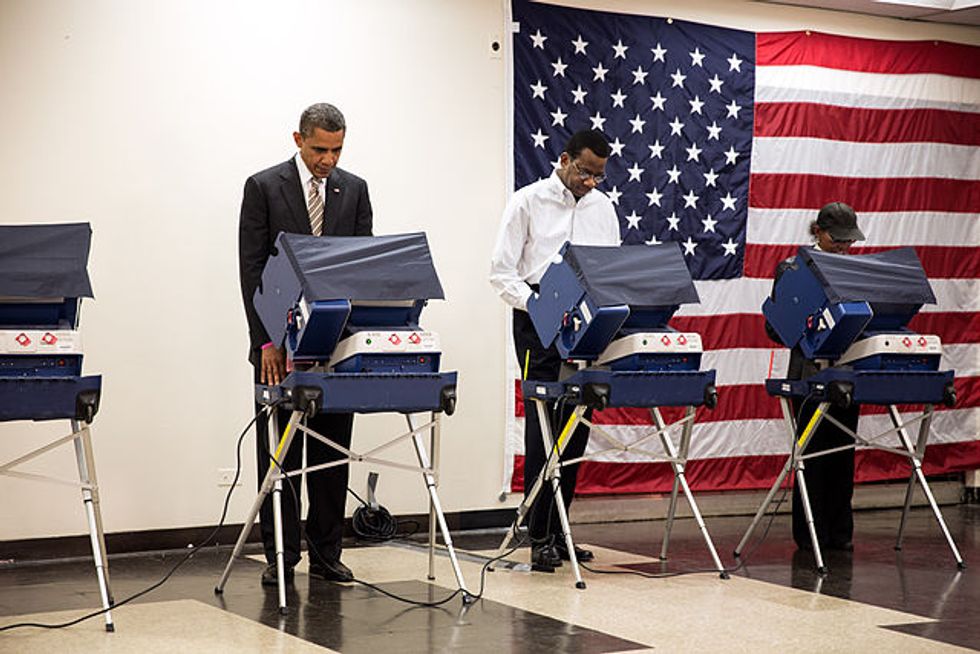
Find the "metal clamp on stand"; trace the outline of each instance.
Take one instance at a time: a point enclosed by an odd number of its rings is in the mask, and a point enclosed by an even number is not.
[[[80,488],[86,516],[107,631],[115,631],[110,609],[114,603],[109,582],[108,565],[90,425],[98,411],[101,391],[101,376],[82,376],[82,346],[78,328],[80,303],[83,297],[93,297],[87,270],[91,231],[88,223],[53,225],[0,226],[0,255],[5,271],[19,271],[15,274],[0,274],[0,421],[36,421],[69,420],[71,433],[10,461],[0,464],[0,475]],[[79,482],[70,481],[22,471],[17,468],[51,450],[70,443],[74,446]]]
[[[895,548],[901,550],[903,533],[915,485],[918,480],[959,569],[965,566],[921,468],[935,405],[954,406],[953,370],[939,371],[942,348],[939,336],[915,334],[906,326],[925,304],[937,302],[919,259],[911,247],[868,255],[844,256],[819,252],[811,248],[800,248],[793,265],[777,280],[772,297],[764,302],[763,313],[786,347],[798,347],[807,360],[822,360],[829,364],[805,379],[769,379],[765,390],[780,400],[784,425],[791,444],[791,453],[734,553],[738,557],[791,469],[798,485],[818,571],[826,572],[806,485],[805,460],[861,446],[890,452],[909,459],[911,470]],[[834,406],[846,408],[856,404],[886,405],[892,428],[872,437],[864,437],[839,422],[829,411]],[[853,444],[811,453],[806,451],[821,423],[826,420],[855,440]],[[792,398],[816,400],[819,405],[799,435],[790,402]],[[898,410],[899,404],[922,404],[921,414],[905,419]],[[918,434],[914,442],[907,429],[918,424]],[[880,442],[892,435],[898,446]]]
[[[561,468],[611,453],[627,452],[671,464],[675,475],[660,558],[666,558],[679,492],[683,492],[721,578],[728,578],[684,474],[697,406],[716,406],[715,370],[700,370],[702,348],[699,334],[678,332],[667,324],[681,304],[700,301],[677,243],[652,246],[605,247],[565,245],[540,282],[540,294],[530,299],[527,310],[544,348],[554,344],[563,360],[574,362],[579,369],[561,381],[525,380],[522,385],[523,396],[533,401],[540,421],[545,450],[552,453],[517,511],[517,515],[496,554],[501,555],[517,535],[539,493],[551,486],[577,588],[584,588],[560,487]],[[636,407],[649,409],[655,429],[630,444],[622,441],[585,417],[588,410],[611,407]],[[598,435],[605,447],[573,459],[560,459],[578,422],[590,427],[590,438]],[[549,405],[559,400],[575,409],[555,440],[549,418]],[[683,417],[668,425],[661,414],[662,407],[684,407]],[[660,441],[660,451],[647,448],[650,441]],[[672,429],[681,431],[676,443],[669,434]],[[652,274],[636,275],[636,270],[647,270]]]
[[[419,473],[428,493],[430,509],[429,579],[435,579],[436,524],[441,532],[464,603],[473,599],[466,587],[438,495],[438,454],[442,414],[451,415],[455,409],[457,372],[439,372],[441,355],[438,334],[420,328],[419,317],[428,300],[444,298],[424,233],[379,237],[314,237],[282,233],[277,239],[275,253],[268,261],[253,303],[273,343],[285,345],[290,372],[279,386],[256,385],[256,402],[292,411],[282,432],[273,409],[273,428],[269,431],[270,451],[281,462],[298,430],[344,455],[338,460],[284,472],[272,462],[215,591],[221,593],[266,495],[272,492],[280,612],[286,612],[281,505],[282,482],[285,478],[359,461]],[[346,447],[307,427],[307,418],[320,413],[379,413],[384,411],[405,414],[408,430],[365,452]],[[410,465],[378,455],[404,440],[412,441],[417,463]]]

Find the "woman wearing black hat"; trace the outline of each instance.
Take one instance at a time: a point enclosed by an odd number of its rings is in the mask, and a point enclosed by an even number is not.
[[[854,448],[847,449],[806,460],[806,482],[817,536],[822,548],[852,551],[853,521],[851,503],[853,492],[854,468]],[[844,255],[854,242],[866,238],[858,227],[855,211],[843,202],[833,202],[823,207],[810,228],[817,250]],[[812,437],[805,453],[809,454],[853,444],[853,439],[828,420],[823,420]],[[794,541],[800,549],[811,549],[812,545],[798,489],[794,483],[792,521]],[[806,379],[818,371],[816,363],[805,358],[798,345],[792,349],[787,374],[788,379]],[[797,436],[809,421],[820,401],[810,399],[804,403],[800,398],[793,398],[793,408],[796,416]],[[852,405],[846,409],[831,407],[829,414],[847,428],[856,431],[859,417],[859,405]],[[794,263],[794,256],[778,264],[775,273],[775,281]],[[766,328],[770,338],[781,343],[775,332],[767,322]]]

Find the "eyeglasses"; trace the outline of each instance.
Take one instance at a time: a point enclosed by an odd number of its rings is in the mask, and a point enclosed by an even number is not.
[[[581,180],[584,181],[592,178],[596,184],[601,184],[607,177],[603,174],[596,174],[584,171],[580,168],[576,160],[571,160],[571,166],[575,168],[576,173]]]

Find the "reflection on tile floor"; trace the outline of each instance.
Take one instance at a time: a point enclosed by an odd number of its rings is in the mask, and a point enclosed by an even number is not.
[[[899,511],[856,513],[855,553],[827,555],[828,577],[816,575],[811,555],[795,552],[789,538],[788,516],[776,516],[767,538],[757,547],[750,545],[747,564],[725,582],[715,572],[658,578],[582,571],[589,588],[576,591],[568,565],[552,576],[507,566],[487,574],[484,599],[466,608],[458,598],[438,608],[411,607],[357,584],[334,584],[308,578],[301,567],[288,597],[291,609],[285,617],[278,614],[275,591],[260,588],[262,563],[245,557],[237,562],[222,597],[212,592],[229,552],[225,547],[199,553],[158,591],[114,611],[117,633],[107,635],[97,619],[58,632],[29,629],[0,633],[0,652],[47,651],[237,651],[328,651],[377,653],[384,647],[400,652],[515,652],[766,651],[783,650],[941,652],[980,648],[980,576],[971,568],[959,572],[930,512],[917,510],[912,513],[902,553],[892,549]],[[576,526],[577,540],[596,549],[595,570],[638,571],[646,574],[711,569],[711,560],[693,522],[683,519],[674,526],[668,562],[659,562],[661,522]],[[63,620],[100,604],[90,561],[0,568],[0,625],[23,620]],[[395,543],[382,546],[347,548],[344,559],[357,576],[398,594],[429,602],[446,596],[456,586],[447,557],[438,556],[436,582],[426,581],[426,551],[417,544]],[[121,599],[155,581],[173,565],[180,553],[112,558],[111,565],[114,595]],[[964,505],[943,509],[964,559],[980,567],[980,506]],[[481,564],[477,554],[494,549],[503,534],[459,534],[463,572],[470,590],[479,589]],[[749,522],[747,517],[709,519],[708,526],[724,562],[732,566],[731,552]],[[526,563],[526,548],[511,558]]]

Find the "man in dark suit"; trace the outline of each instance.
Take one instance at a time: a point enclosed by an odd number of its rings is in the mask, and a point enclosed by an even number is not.
[[[240,280],[250,337],[250,361],[255,368],[254,382],[277,385],[285,377],[287,367],[283,343],[272,343],[251,302],[279,232],[334,236],[368,236],[372,234],[372,213],[366,181],[337,167],[346,132],[345,118],[336,107],[321,102],[306,109],[300,119],[299,130],[292,135],[299,152],[288,160],[247,178],[240,214],[239,239]],[[352,573],[340,560],[349,466],[345,464],[308,474],[309,505],[306,522],[306,537],[310,552],[310,576],[336,581],[351,581]],[[290,477],[295,494],[286,482],[281,496],[286,580],[292,582],[293,568],[300,560],[300,512],[301,477]],[[308,420],[308,427],[347,448],[350,444],[353,416],[349,414],[320,414]],[[262,576],[263,585],[277,585],[272,502],[268,496],[260,511],[261,532],[268,565]],[[270,464],[267,421],[259,419],[256,425],[259,479],[261,484]],[[308,438],[307,465],[315,465],[339,459],[341,455],[316,439]],[[303,438],[297,438],[279,463],[287,470],[301,467]],[[280,429],[287,424],[289,413],[279,410]]]

